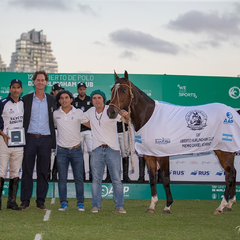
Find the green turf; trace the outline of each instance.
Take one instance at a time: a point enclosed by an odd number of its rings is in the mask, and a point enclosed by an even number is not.
[[[165,200],[159,200],[155,214],[145,213],[151,200],[125,200],[125,209],[128,214],[116,214],[114,208],[114,200],[102,199],[102,208],[100,212],[95,214],[91,213],[91,199],[85,199],[85,212],[77,212],[76,199],[69,199],[69,210],[64,212],[58,212],[60,205],[58,198],[54,204],[50,204],[51,199],[46,199],[46,205],[51,211],[50,219],[46,222],[42,221],[46,212],[35,208],[35,199],[33,199],[29,208],[21,211],[6,210],[6,204],[7,198],[3,196],[3,205],[0,214],[0,240],[16,239],[33,240],[37,233],[42,233],[42,240],[49,240],[85,239],[89,240],[100,239],[109,240],[125,240],[129,239],[134,240],[162,239],[166,240],[171,239],[191,239],[195,240],[200,239],[215,239],[219,240],[224,239],[240,239],[240,234],[238,226],[240,227],[240,202],[234,203],[232,212],[225,212],[221,215],[214,215],[213,213],[220,203],[220,201],[201,200],[175,200],[171,209],[172,214],[161,214],[165,204]]]

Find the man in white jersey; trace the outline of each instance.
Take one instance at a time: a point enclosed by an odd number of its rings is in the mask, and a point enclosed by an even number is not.
[[[105,165],[107,165],[109,170],[112,182],[113,188],[113,197],[115,202],[115,206],[116,212],[121,213],[126,213],[123,207],[124,203],[123,192],[123,186],[121,180],[121,160],[117,129],[117,121],[122,120],[120,115],[115,119],[110,119],[107,114],[108,105],[105,105],[106,95],[100,90],[96,90],[91,93],[90,97],[94,106],[85,113],[87,117],[90,121],[91,128],[93,136],[93,149],[91,157],[92,181],[92,208],[91,212],[96,213],[100,210],[101,206],[102,185],[102,181],[104,169]]]
[[[7,208],[15,210],[21,210],[18,206],[16,202],[16,195],[18,187],[19,179],[19,169],[21,168],[23,156],[23,146],[8,146],[8,140],[11,138],[8,134],[8,130],[16,128],[23,128],[23,114],[24,112],[22,99],[19,97],[22,92],[22,82],[18,79],[13,79],[10,84],[9,92],[10,91],[9,96],[1,100],[0,101],[0,211],[1,209],[1,199],[4,182],[7,173],[8,163],[9,165],[10,169],[8,196]]]
[[[77,109],[72,105],[74,99],[72,93],[66,90],[63,90],[57,94],[56,99],[61,105],[58,110],[54,111],[53,115],[54,123],[57,128],[57,162],[59,178],[58,184],[60,203],[62,204],[58,211],[64,211],[68,209],[67,192],[67,180],[69,164],[70,162],[72,169],[76,188],[77,204],[79,211],[84,211],[84,195],[83,172],[83,154],[81,144],[80,126],[84,123],[89,122],[81,109]],[[86,126],[90,126],[89,124]]]

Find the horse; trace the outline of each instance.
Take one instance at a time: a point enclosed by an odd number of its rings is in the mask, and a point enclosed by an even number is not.
[[[157,103],[149,97],[129,80],[127,71],[125,71],[123,78],[119,78],[114,70],[115,79],[115,83],[111,90],[111,99],[107,113],[110,119],[116,118],[122,109],[128,109],[131,121],[134,126],[136,134],[151,118]],[[146,212],[151,213],[155,213],[155,207],[158,201],[156,185],[157,179],[156,180],[157,165],[160,167],[162,180],[166,195],[166,205],[162,212],[165,214],[170,214],[171,212],[170,208],[173,202],[170,185],[169,156],[150,155],[144,154],[143,156],[149,172],[149,178],[151,189],[151,203]],[[234,159],[236,151],[232,152],[219,150],[214,150],[215,153],[219,161],[225,172],[225,190],[223,198],[219,206],[214,212],[214,214],[221,214],[225,211],[232,211],[232,206],[236,201],[236,170],[234,167]],[[237,112],[233,109],[235,113]]]

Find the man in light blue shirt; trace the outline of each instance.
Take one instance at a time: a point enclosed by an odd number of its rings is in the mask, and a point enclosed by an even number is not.
[[[51,157],[51,149],[56,149],[56,142],[54,125],[53,120],[53,112],[55,103],[55,99],[52,95],[48,94],[44,91],[48,81],[48,75],[43,71],[36,71],[33,76],[33,83],[35,87],[35,92],[24,96],[23,98],[24,106],[24,115],[23,124],[26,135],[26,145],[24,151],[23,165],[22,168],[23,169],[21,185],[21,209],[25,209],[29,206],[33,188],[33,181],[32,177],[36,158],[37,158],[36,164],[37,176],[37,197],[36,204],[38,209],[47,210],[47,208],[44,204],[48,188],[48,183],[47,178],[49,165]]]

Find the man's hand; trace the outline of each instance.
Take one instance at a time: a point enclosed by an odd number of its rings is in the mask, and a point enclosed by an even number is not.
[[[1,130],[0,131],[0,135],[2,135],[5,143],[6,143],[7,147],[8,145],[8,139],[12,139]]]
[[[125,122],[125,123],[129,123],[128,122],[130,119],[130,117],[127,111],[122,109],[119,113],[122,117],[121,120]]]

